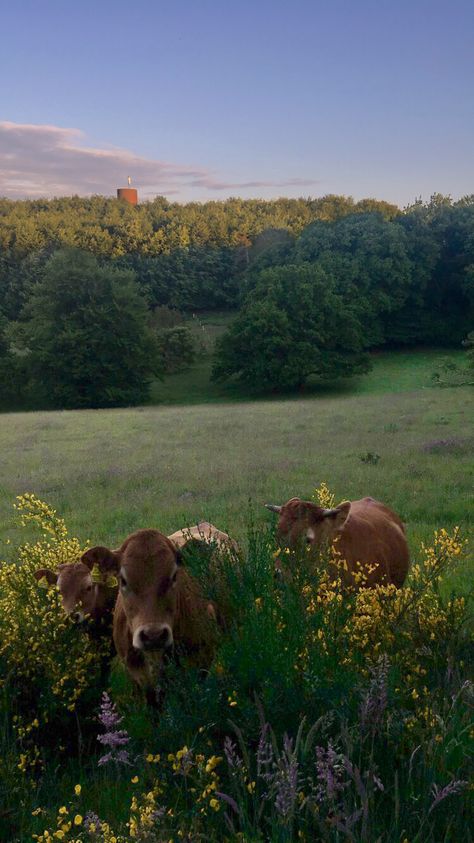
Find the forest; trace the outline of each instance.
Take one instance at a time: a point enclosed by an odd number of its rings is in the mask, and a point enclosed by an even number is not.
[[[460,347],[472,329],[474,312],[474,195],[456,201],[436,193],[427,203],[418,200],[403,210],[383,201],[336,196],[268,201],[232,199],[222,202],[177,204],[160,197],[137,207],[103,197],[0,202],[0,376],[4,401],[20,404],[26,390],[42,406],[108,406],[140,403],[146,399],[150,382],[168,373],[170,355],[187,366],[193,359],[192,343],[184,327],[156,325],[156,313],[183,316],[218,310],[234,311],[236,317],[216,345],[213,376],[218,381],[238,380],[251,391],[296,389],[312,378],[327,383],[368,370],[370,349],[427,345]]]

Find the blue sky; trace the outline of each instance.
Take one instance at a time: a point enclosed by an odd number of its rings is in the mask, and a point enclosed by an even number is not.
[[[437,191],[457,197],[474,192],[474,3],[470,0],[291,0],[243,0],[235,4],[222,0],[135,0],[19,0],[2,6],[0,121],[0,195],[17,196],[111,193],[131,175],[143,199],[162,193],[178,201],[260,196],[315,196],[332,193],[383,198],[401,205]]]

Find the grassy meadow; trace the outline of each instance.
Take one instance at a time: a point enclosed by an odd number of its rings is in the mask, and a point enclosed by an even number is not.
[[[433,388],[430,377],[444,351],[376,353],[372,372],[353,384],[295,397],[251,400],[208,384],[209,356],[202,356],[193,370],[154,386],[154,405],[120,410],[13,413],[0,415],[0,556],[6,561],[0,571],[0,838],[3,843],[66,841],[70,843],[112,843],[182,841],[356,841],[362,843],[453,843],[472,840],[472,646],[470,604],[473,566],[454,529],[472,541],[472,496],[474,473],[473,394],[469,388]],[[198,558],[189,562],[210,596],[227,602],[234,620],[221,641],[208,678],[169,665],[166,705],[160,717],[147,710],[116,663],[105,675],[91,641],[63,620],[56,592],[37,589],[32,572],[52,560],[73,558],[87,542],[116,546],[131,530],[153,526],[168,533],[204,518],[231,533],[243,546],[240,562],[222,559],[222,579],[214,579]],[[408,586],[397,593],[388,587],[350,595],[323,570],[299,574],[283,587],[273,579],[273,518],[262,503],[281,503],[293,495],[311,497],[324,480],[338,500],[371,495],[393,507],[405,520],[414,566]],[[97,742],[99,700],[106,689],[123,718],[114,728],[126,730],[128,761],[98,765],[105,748]],[[68,537],[55,527],[52,513],[21,526],[11,504],[26,491],[47,502],[66,520]]]
[[[195,372],[174,376],[158,387],[167,391],[169,404],[117,410],[17,413],[0,415],[0,537],[14,539],[18,535],[12,506],[15,496],[29,490],[56,507],[81,540],[115,545],[132,530],[151,525],[168,533],[198,520],[210,520],[242,541],[246,534],[250,508],[254,521],[272,523],[262,506],[264,502],[282,503],[293,495],[310,496],[317,485],[326,480],[338,499],[357,498],[368,494],[385,501],[403,516],[412,545],[429,539],[436,527],[459,525],[469,531],[474,471],[473,395],[471,388],[433,389],[429,378],[443,352],[422,351],[375,354],[373,370],[356,384],[337,391],[285,399],[211,401],[199,377],[208,360],[200,361]],[[194,377],[205,402],[183,405],[182,380]],[[366,457],[375,453],[376,465]]]

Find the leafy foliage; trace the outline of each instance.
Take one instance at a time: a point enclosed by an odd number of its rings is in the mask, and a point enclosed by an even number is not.
[[[103,407],[144,401],[151,378],[158,373],[158,358],[154,335],[149,327],[147,306],[132,273],[110,267],[101,267],[93,256],[78,251],[62,251],[54,254],[46,266],[43,278],[34,288],[17,327],[17,340],[25,349],[30,376],[53,403],[62,407]]]
[[[18,404],[18,391],[12,384],[26,382],[19,346],[34,348],[29,369],[31,390],[61,406],[108,406],[145,400],[148,382],[158,368],[151,335],[145,326],[127,339],[127,324],[145,322],[143,305],[196,314],[203,310],[232,309],[245,311],[220,347],[214,375],[221,379],[237,377],[256,388],[297,386],[305,380],[305,369],[324,379],[362,370],[360,341],[354,344],[354,333],[363,334],[363,348],[425,344],[459,346],[474,325],[474,200],[471,195],[455,202],[436,193],[426,204],[418,201],[404,210],[370,198],[356,203],[350,197],[328,196],[316,199],[240,200],[177,205],[160,198],[136,208],[102,197],[12,202],[0,199],[0,314],[10,322],[26,321],[25,330],[0,327],[0,333],[14,339],[5,353],[0,347],[0,376],[9,405]],[[318,344],[305,327],[304,332],[311,349],[306,368],[301,365],[305,342],[281,370],[281,352],[292,335],[288,324],[295,324],[288,297],[278,302],[263,290],[265,271],[273,270],[275,279],[288,268],[312,266],[315,287],[308,300],[314,313],[315,298],[321,295],[321,272],[330,280],[322,298],[324,314],[317,323],[326,325]],[[344,325],[337,350],[328,345],[327,307],[343,307],[330,321]],[[57,304],[68,316],[67,331],[59,319],[60,334],[45,334],[40,322],[51,325],[58,320],[59,310],[51,305],[57,287]],[[236,332],[240,326],[260,361],[244,363]],[[64,247],[80,249],[90,258],[75,256],[76,270],[65,269]],[[84,336],[82,321],[85,311],[98,328],[94,336]],[[268,341],[255,339],[250,324],[270,331]],[[95,284],[78,283],[79,266],[85,278],[97,277]],[[88,340],[92,353],[87,356],[81,337]],[[112,326],[116,323],[121,332],[112,337]],[[68,273],[72,285],[64,295]],[[92,290],[96,299],[93,307],[89,299]],[[258,285],[262,300],[253,292]],[[90,362],[98,354],[98,366]],[[316,359],[325,350],[324,361]],[[232,363],[232,348],[238,359]],[[58,276],[62,264],[63,283]],[[43,304],[48,295],[51,306]]]
[[[159,331],[157,335],[157,346],[164,372],[167,374],[183,371],[191,366],[195,359],[196,353],[196,342],[192,333],[186,326],[177,326]]]
[[[339,292],[334,278],[321,267],[310,263],[263,270],[257,277],[255,285],[244,301],[240,312],[228,331],[218,342],[214,378],[220,380],[234,375],[249,387],[257,390],[301,387],[311,375],[323,381],[330,381],[368,370],[368,360],[363,351],[364,343],[363,328],[350,301]]]

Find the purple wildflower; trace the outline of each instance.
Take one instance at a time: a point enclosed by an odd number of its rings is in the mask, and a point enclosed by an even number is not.
[[[269,735],[269,725],[265,723],[261,731],[256,757],[257,763],[257,776],[265,781],[265,782],[270,783],[273,777],[272,771],[271,770],[274,758],[273,747]]]
[[[292,814],[297,799],[299,778],[299,767],[297,759],[293,751],[293,742],[286,734],[284,737],[284,748],[276,766],[276,773],[274,781],[276,796],[274,804],[279,814],[286,819]]]
[[[362,703],[360,714],[360,720],[362,728],[365,729],[369,727],[374,732],[381,726],[386,708],[388,699],[387,688],[388,682],[389,660],[386,655],[382,655],[375,666],[371,670],[371,680],[368,691]]]
[[[428,816],[446,797],[459,794],[468,784],[468,782],[464,780],[454,780],[443,788],[438,788],[437,784],[433,784],[432,791],[434,799],[428,812]]]
[[[101,821],[97,814],[91,811],[88,811],[84,819],[84,827],[89,834],[98,834],[101,829]]]
[[[334,802],[347,785],[347,781],[343,781],[343,775],[347,770],[347,759],[341,754],[336,752],[330,741],[326,750],[322,747],[316,747],[316,769],[318,784],[315,795],[318,802],[323,802],[327,801]]]
[[[105,730],[104,735],[98,735],[97,739],[100,743],[109,748],[109,751],[99,759],[98,765],[102,766],[113,761],[117,764],[130,764],[128,750],[119,748],[125,746],[129,743],[130,738],[126,730],[117,729],[123,719],[118,713],[115,705],[105,691],[102,697],[102,701],[100,711],[98,718]]]
[[[224,753],[228,764],[231,769],[237,771],[239,771],[244,767],[242,758],[238,755],[235,744],[231,741],[230,737],[226,736],[224,743]]]

